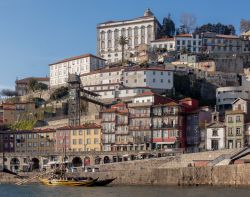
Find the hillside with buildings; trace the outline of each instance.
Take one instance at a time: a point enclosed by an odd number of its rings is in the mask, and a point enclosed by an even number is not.
[[[151,10],[147,9],[141,17],[129,20],[104,22],[97,25],[97,55],[87,53],[55,61],[48,65],[49,77],[30,77],[16,80],[16,91],[3,93],[5,97],[0,106],[0,135],[1,151],[23,153],[47,153],[64,151],[64,145],[67,152],[134,151],[171,150],[178,149],[185,152],[194,152],[238,148],[242,148],[250,144],[250,76],[249,72],[250,58],[250,35],[249,31],[239,36],[221,34],[214,32],[179,32],[179,34],[167,35],[162,34],[164,29]]]

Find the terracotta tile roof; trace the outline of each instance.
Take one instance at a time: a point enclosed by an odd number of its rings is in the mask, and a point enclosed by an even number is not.
[[[117,109],[115,108],[111,108],[103,110],[100,112],[105,113],[112,113],[117,112]]]
[[[228,115],[239,114],[243,114],[245,113],[241,110],[235,110],[231,111],[226,111],[225,114]]]
[[[232,39],[239,39],[239,37],[235,35],[226,35],[220,34],[216,34],[216,37],[219,38]]]
[[[56,129],[59,130],[70,130],[85,129],[90,129],[97,128],[101,128],[101,126],[95,123],[87,123],[82,125],[76,126],[66,126],[58,128]]]
[[[167,106],[178,106],[179,105],[176,101],[172,101],[165,104]]]
[[[77,56],[76,56],[69,58],[64,59],[48,65],[50,66],[56,64],[58,64],[70,61],[79,59],[88,57],[92,57],[97,58],[103,60],[105,60],[103,58],[96,56],[92,54],[88,53],[89,54],[85,54]]]
[[[179,34],[174,37],[192,37],[192,34]]]
[[[153,96],[157,94],[152,92],[147,91],[147,92],[142,93],[135,96],[136,97],[140,97],[149,96]]]
[[[47,77],[28,77],[23,79],[17,80],[16,79],[16,84],[25,84],[30,83],[28,82],[32,79],[38,80],[36,81],[41,81],[48,82],[50,79]]]
[[[114,105],[112,105],[112,108],[125,107],[126,107],[126,104],[122,102],[121,102],[119,103],[118,103]]]
[[[173,41],[176,39],[174,38],[167,37],[163,37],[152,41],[150,42],[158,42],[169,41]]]

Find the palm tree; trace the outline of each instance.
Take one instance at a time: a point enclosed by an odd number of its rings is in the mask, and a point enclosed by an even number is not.
[[[124,63],[124,49],[126,44],[128,44],[128,41],[126,37],[125,36],[121,36],[119,40],[119,44],[121,45],[122,49],[122,66]]]

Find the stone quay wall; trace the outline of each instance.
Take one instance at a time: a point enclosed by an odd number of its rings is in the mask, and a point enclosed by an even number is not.
[[[147,168],[132,170],[133,169],[116,170],[112,171],[90,172],[70,173],[69,176],[83,176],[96,178],[99,177],[99,179],[114,178],[118,178],[111,184],[116,185],[160,185],[164,186],[171,185],[175,186],[194,185],[203,185],[226,186],[250,186],[250,164],[237,164],[239,165],[217,166],[213,167],[209,166],[203,167],[195,167],[173,168]],[[16,183],[21,180],[15,176],[4,173],[0,173],[0,183]],[[27,177],[33,177],[37,175],[37,173],[21,173],[22,176]],[[35,183],[39,182],[38,179],[33,179],[28,183]]]
[[[240,164],[238,165],[218,166],[212,167],[208,166],[204,167],[195,167],[173,168],[155,168],[139,170],[120,170],[105,172],[100,172],[90,173],[92,172],[85,173],[81,173],[81,176],[90,176],[95,178],[99,177],[99,179],[112,178],[118,178],[112,184],[125,185],[173,185],[177,186],[188,185],[209,185],[222,186],[220,185],[229,186],[250,186],[250,164]]]

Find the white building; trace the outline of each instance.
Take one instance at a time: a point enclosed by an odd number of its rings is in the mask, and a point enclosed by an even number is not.
[[[230,87],[220,87],[216,89],[216,104],[219,110],[220,109],[231,109],[232,105],[232,104],[237,98],[248,99],[250,98],[249,89],[249,88],[247,89],[246,87],[242,86],[232,86]]]
[[[217,112],[213,112],[212,115],[212,122],[206,126],[206,149],[209,150],[217,150],[224,149],[225,147],[225,125],[221,122],[219,120],[219,113]]]
[[[162,38],[151,41],[151,47],[154,49],[158,48],[159,49],[167,49],[167,51],[175,51],[179,52],[185,49],[186,50],[192,53],[199,53],[201,50],[202,44],[202,40],[200,35],[194,34],[179,34],[172,38]]]
[[[173,87],[173,72],[165,69],[165,68],[158,66],[151,66],[153,67],[149,67],[141,68],[139,67],[129,68],[124,71],[124,77],[123,84],[124,86],[133,87],[148,87],[154,89],[167,90],[171,90]]]
[[[166,68],[158,66],[144,67],[135,66],[133,67],[125,67],[118,66],[109,68],[108,67],[88,73],[81,75],[81,80],[83,87],[87,90],[92,91],[100,95],[102,99],[128,98],[144,92],[153,90],[157,92],[164,92],[173,88],[173,72],[165,69]]]
[[[68,78],[68,74],[75,74],[75,73],[79,75],[86,73],[88,73],[94,70],[102,68],[105,66],[105,60],[101,58],[91,54],[86,54],[78,56],[77,56],[58,61],[49,65],[50,71],[50,88],[66,85],[67,83]]]
[[[121,47],[119,43],[120,36],[125,36],[129,42],[125,47],[125,58],[129,58],[131,54],[135,52],[136,47],[141,44],[146,44],[150,45],[150,42],[158,37],[159,31],[161,27],[160,23],[158,21],[151,11],[148,9],[144,12],[144,16],[129,20],[117,21],[108,21],[97,25],[97,53],[102,57],[108,61],[108,63],[120,61],[122,56],[121,51]]]

